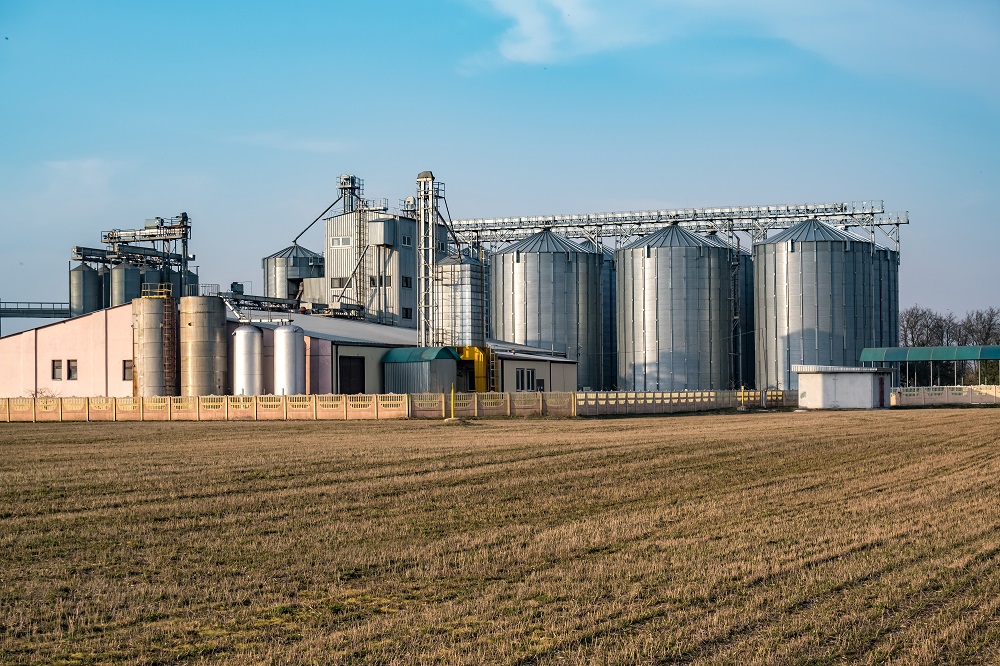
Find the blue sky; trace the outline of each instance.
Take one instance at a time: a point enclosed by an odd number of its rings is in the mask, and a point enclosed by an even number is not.
[[[359,2],[79,2],[0,1],[0,225],[0,299],[66,300],[69,247],[99,244],[101,230],[140,227],[145,218],[188,211],[195,223],[193,247],[204,282],[252,281],[260,292],[260,258],[285,246],[336,197],[336,175],[351,172],[365,179],[367,195],[397,201],[413,192],[416,173],[429,168],[446,184],[451,213],[457,218],[664,208],[882,199],[891,211],[908,211],[912,223],[902,231],[901,303],[957,312],[995,305],[1000,226],[993,199],[1000,179],[1000,7],[996,0],[940,2],[905,0],[819,2],[779,0],[463,0]],[[303,238],[304,245],[321,250],[318,231]]]

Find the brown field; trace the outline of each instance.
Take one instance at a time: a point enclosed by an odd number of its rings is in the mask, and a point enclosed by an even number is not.
[[[605,420],[489,420],[447,425],[439,422],[0,424],[0,663],[451,663],[470,664],[675,663],[998,663],[1000,657],[1000,409],[705,415]]]

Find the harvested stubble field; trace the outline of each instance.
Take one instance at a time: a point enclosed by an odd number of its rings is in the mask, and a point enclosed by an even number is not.
[[[0,424],[0,654],[4,663],[521,663],[996,663],[1000,657],[1000,410],[928,410],[867,413],[782,413],[589,420],[207,424]]]

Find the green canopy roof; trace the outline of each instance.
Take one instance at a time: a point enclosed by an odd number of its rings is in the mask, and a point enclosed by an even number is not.
[[[865,348],[862,352],[860,360],[864,362],[903,362],[926,361],[958,361],[981,360],[1000,360],[1000,346],[939,346],[935,347],[899,347]]]
[[[383,358],[383,363],[418,363],[441,359],[446,359],[459,360],[460,357],[455,349],[451,347],[417,347],[413,348],[398,348],[389,350]]]

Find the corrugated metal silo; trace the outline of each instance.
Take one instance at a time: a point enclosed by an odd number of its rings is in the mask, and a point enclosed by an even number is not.
[[[733,339],[732,354],[739,360],[733,368],[733,374],[730,385],[734,388],[744,387],[752,389],[755,385],[755,344],[753,311],[754,307],[753,266],[751,253],[740,247],[734,246],[714,232],[709,232],[705,237],[709,242],[730,250],[730,275],[732,279],[733,262],[738,256],[739,262],[739,299],[740,337]]]
[[[238,327],[234,332],[233,355],[233,395],[259,395],[263,393],[263,334],[260,328],[245,324]]]
[[[618,304],[619,389],[629,391],[669,391],[726,389],[730,384],[731,302],[731,285],[728,250],[673,224],[617,251]]]
[[[602,347],[602,380],[599,387],[605,390],[612,390],[616,388],[618,383],[618,357],[616,317],[617,313],[617,277],[614,253],[610,248],[602,247],[601,287]]]
[[[602,383],[601,282],[602,253],[586,248],[546,229],[502,250],[492,257],[490,272],[491,309],[493,332],[496,339],[562,352],[578,362],[578,383],[580,387],[598,388]]]
[[[442,335],[441,339],[444,345],[485,347],[485,299],[483,281],[483,266],[478,260],[467,256],[458,257],[450,256],[439,261],[435,266],[434,301],[438,307],[438,317]]]
[[[225,394],[228,357],[226,330],[226,308],[221,298],[206,296],[181,297],[179,307],[180,331],[180,358],[181,396],[221,395]]]
[[[898,280],[899,252],[875,244],[873,269],[874,273],[874,307],[875,311],[874,324],[874,343],[867,346],[880,347],[898,346],[899,338],[898,313]]]
[[[280,298],[295,298],[302,280],[308,278],[322,278],[324,274],[324,256],[293,243],[294,244],[263,259],[262,264],[264,271],[265,296]]]
[[[798,389],[797,375],[790,368],[794,365],[859,366],[862,348],[873,345],[873,244],[816,220],[807,220],[753,246],[756,291],[755,316],[757,327],[756,359],[758,388]]]
[[[141,284],[144,285],[148,284],[152,285],[166,284],[170,283],[165,278],[164,273],[160,268],[151,266],[145,266],[141,268]],[[175,292],[173,296],[178,296]]]
[[[112,307],[130,302],[141,295],[141,286],[143,282],[141,271],[139,267],[126,261],[112,267],[110,272],[111,278],[110,298]]]
[[[281,325],[274,330],[274,395],[300,395],[305,394],[305,353],[304,332],[302,328],[294,325]]]
[[[74,317],[93,312],[101,308],[101,285],[100,276],[97,270],[86,264],[81,264],[70,270],[70,316]]]

